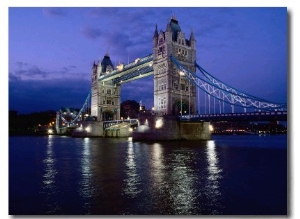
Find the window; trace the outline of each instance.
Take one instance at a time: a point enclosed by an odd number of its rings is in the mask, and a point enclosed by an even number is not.
[[[174,89],[178,90],[178,84],[176,83],[174,83],[173,86]]]
[[[158,100],[158,109],[166,109],[167,105],[166,106],[167,100],[166,102],[166,97],[159,97]]]
[[[111,95],[109,94],[111,94],[111,89],[107,89],[107,94]]]
[[[162,45],[163,43],[163,38],[160,38],[159,41],[159,45]]]

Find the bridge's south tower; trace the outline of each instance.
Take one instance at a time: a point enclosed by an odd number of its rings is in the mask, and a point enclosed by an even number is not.
[[[189,114],[189,112],[192,114],[196,113],[196,88],[183,76],[179,72],[171,61],[170,59],[170,55],[174,56],[191,71],[195,72],[195,68],[194,64],[196,57],[196,41],[192,30],[189,40],[185,38],[185,34],[181,30],[178,20],[173,16],[167,25],[165,33],[164,31],[157,32],[157,25],[153,37],[153,58],[154,80],[154,107],[156,112],[160,115],[172,115]]]
[[[108,74],[115,69],[112,63],[108,54],[105,55],[101,62],[95,63],[93,64],[92,71],[91,106],[91,116],[97,117],[97,121],[117,120],[120,119],[120,93],[121,89],[120,84],[113,84],[112,80],[104,82],[98,82],[98,78],[102,75]]]

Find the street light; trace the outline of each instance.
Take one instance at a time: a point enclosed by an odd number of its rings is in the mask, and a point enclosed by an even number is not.
[[[180,89],[181,103],[181,117],[182,115],[183,110],[182,107],[182,89],[181,76],[185,75],[184,74],[184,72],[180,71],[179,71],[180,79]]]

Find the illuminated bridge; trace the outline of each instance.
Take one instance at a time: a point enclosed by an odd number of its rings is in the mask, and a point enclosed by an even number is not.
[[[235,88],[215,77],[198,64],[196,54],[196,42],[193,30],[188,38],[183,33],[176,18],[172,17],[165,31],[158,31],[156,25],[153,38],[153,53],[125,65],[121,63],[116,67],[114,67],[108,54],[105,55],[102,61],[92,66],[92,82],[91,91],[85,101],[80,111],[69,124],[76,123],[84,118],[82,114],[89,109],[89,116],[99,122],[105,122],[105,126],[109,127],[107,121],[111,121],[112,124],[123,119],[120,116],[120,107],[121,85],[125,83],[152,75],[154,75],[154,83],[153,88],[154,102],[151,114],[157,116],[170,116],[177,117],[178,120],[202,121],[239,120],[247,121],[254,120],[267,120],[287,121],[287,103],[278,103],[260,98]],[[200,111],[201,105],[204,110]]]
[[[274,119],[278,121],[287,121],[287,105],[282,103],[276,103],[253,96],[240,91],[222,82],[207,72],[195,62],[195,65],[202,75],[203,77],[186,69],[175,57],[170,56],[170,60],[176,67],[179,73],[195,85],[198,89],[206,94],[208,99],[212,99],[214,100],[207,103],[207,113],[199,114],[188,114],[178,115],[180,119],[184,120],[188,119],[192,121],[200,120],[207,121],[217,121],[226,120],[230,121],[234,120],[251,121],[268,121]],[[99,82],[111,81],[115,84],[120,84],[139,79],[150,75],[154,73],[153,68],[153,54],[147,56],[126,65],[120,70],[115,70],[108,74],[99,78]],[[82,112],[86,112],[88,107],[90,106],[90,94],[89,94],[82,108],[72,122],[78,121],[81,117]],[[231,112],[224,112],[225,104],[230,106]],[[243,108],[243,112],[234,112],[234,107]],[[218,112],[215,110],[217,104],[217,109]]]

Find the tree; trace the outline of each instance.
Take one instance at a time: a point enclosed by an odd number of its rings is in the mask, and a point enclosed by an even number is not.
[[[139,103],[134,100],[126,100],[121,103],[120,116],[124,118],[124,119],[131,118],[138,118],[139,110]]]

